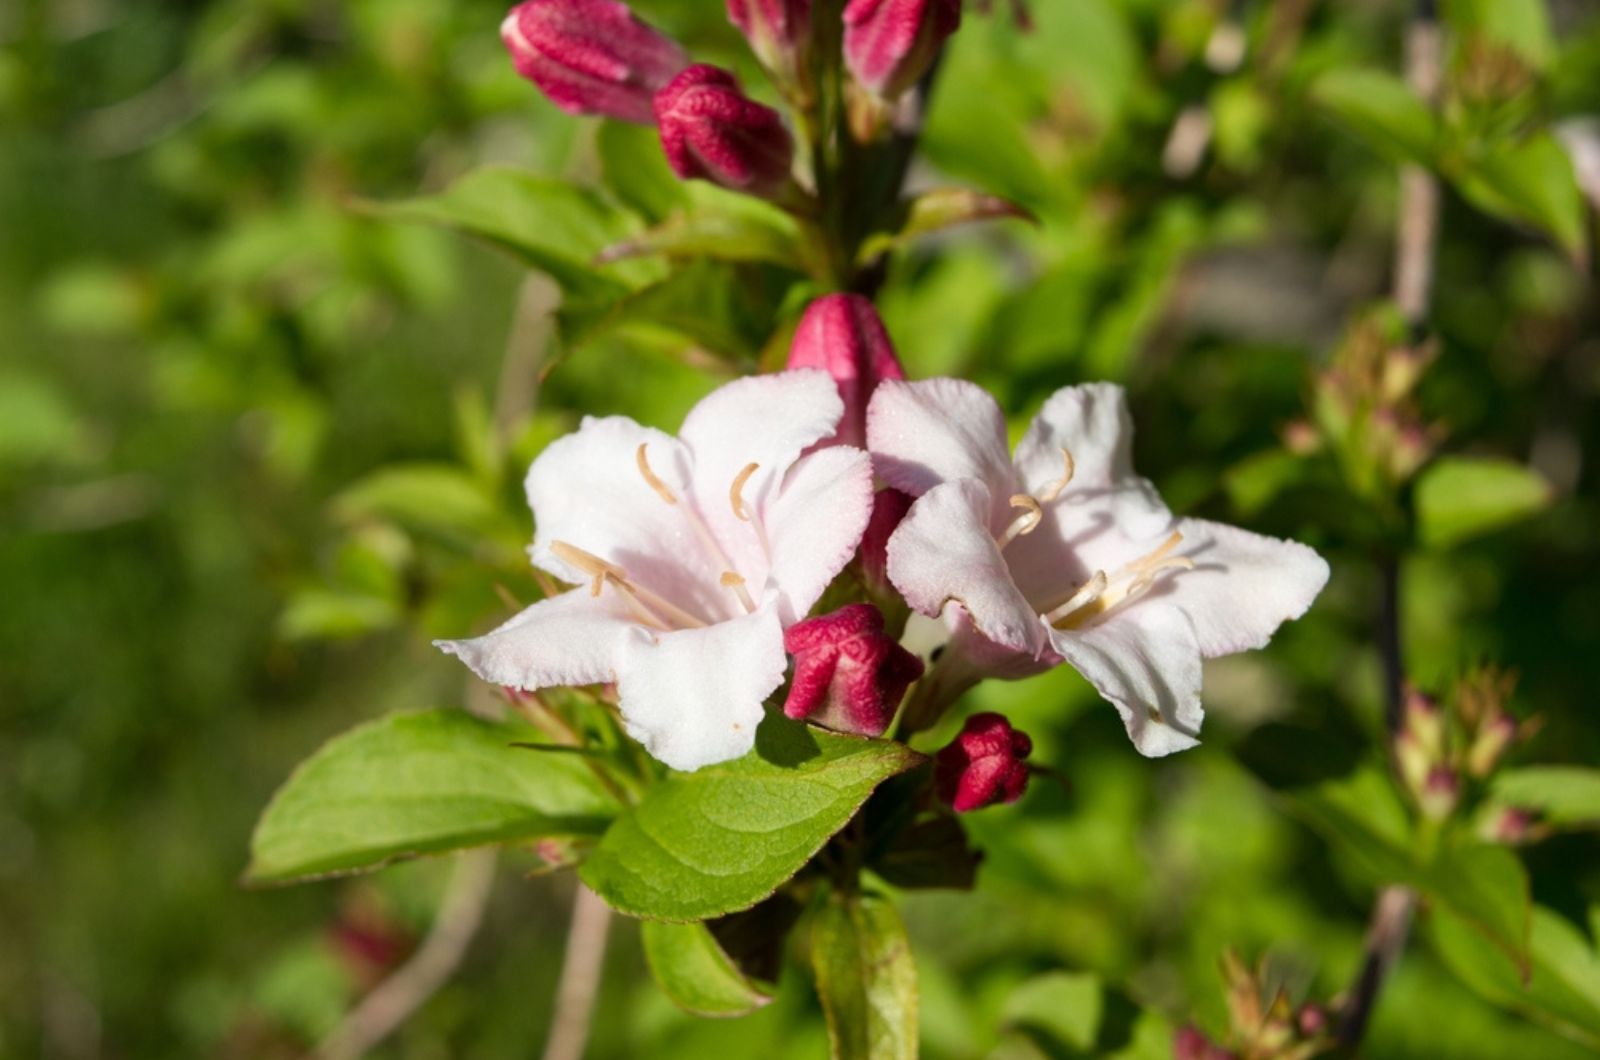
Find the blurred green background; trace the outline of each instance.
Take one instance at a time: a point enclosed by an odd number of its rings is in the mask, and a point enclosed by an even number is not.
[[[0,1057],[299,1056],[424,935],[452,866],[431,861],[289,890],[238,887],[254,817],[297,760],[359,719],[483,696],[427,639],[483,630],[529,587],[519,551],[531,527],[517,484],[530,456],[583,413],[621,412],[666,428],[731,369],[657,327],[564,344],[547,318],[557,295],[510,259],[444,231],[377,218],[367,203],[439,190],[468,169],[495,162],[598,185],[606,168],[597,124],[564,117],[514,76],[495,31],[504,5],[476,0],[5,0],[0,28]],[[1009,712],[1066,780],[970,821],[988,855],[976,895],[914,895],[906,907],[922,977],[924,1049],[932,1057],[1048,1055],[1007,1020],[1015,987],[1043,970],[1091,971],[1173,1020],[1221,1020],[1220,954],[1268,955],[1290,985],[1326,997],[1352,976],[1371,893],[1271,792],[1280,777],[1338,773],[1381,730],[1379,662],[1371,646],[1376,577],[1365,530],[1340,492],[1314,473],[1274,472],[1282,429],[1303,414],[1310,375],[1390,280],[1395,167],[1313,104],[1307,86],[1341,63],[1398,69],[1403,4],[1037,0],[1033,33],[972,10],[944,65],[917,182],[966,182],[1019,200],[1042,222],[961,232],[920,246],[896,266],[880,301],[911,373],[971,375],[1021,420],[1060,384],[1111,377],[1133,391],[1139,463],[1177,508],[1312,542],[1332,559],[1335,579],[1314,612],[1261,653],[1209,668],[1206,745],[1169,761],[1137,758],[1112,712],[1070,671],[975,692],[974,704]],[[1405,562],[1405,619],[1413,677],[1432,686],[1485,659],[1520,670],[1518,709],[1547,719],[1529,758],[1594,763],[1600,608],[1600,497],[1594,463],[1600,344],[1594,271],[1533,226],[1494,218],[1447,192],[1434,322],[1443,350],[1420,395],[1448,450],[1526,460],[1551,483],[1557,500],[1537,519]],[[522,878],[535,859],[508,855],[462,971],[378,1052],[390,1057],[529,1056],[547,1031],[570,901],[570,878]],[[799,966],[772,1007],[740,1022],[702,1023],[674,1011],[648,981],[632,924],[612,934],[593,1056],[823,1056],[822,1020]],[[1573,1057],[1586,1051],[1471,996],[1419,940],[1381,1003],[1367,1056]],[[1600,115],[1600,3],[1559,0],[1532,32],[1511,28],[1517,65],[1475,100],[1473,56],[1452,55],[1458,104],[1495,129]],[[1528,852],[1536,899],[1581,925],[1600,904],[1600,856],[1588,838],[1559,837]],[[756,74],[716,0],[635,4],[703,56]],[[767,291],[749,295],[766,315],[730,310],[754,345],[798,308]],[[1250,42],[1242,66],[1209,55],[1226,20]],[[1172,137],[1186,111],[1210,133],[1194,159]]]

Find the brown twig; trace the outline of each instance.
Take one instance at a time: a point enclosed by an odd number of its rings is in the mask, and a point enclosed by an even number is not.
[[[598,991],[612,912],[604,901],[582,884],[577,884],[571,920],[556,1001],[554,1018],[543,1056],[545,1060],[581,1060],[588,1039],[596,997]]]
[[[438,914],[426,939],[410,960],[368,993],[311,1055],[318,1060],[354,1060],[366,1054],[403,1023],[447,982],[459,965],[479,927],[490,892],[498,852],[491,848],[470,851],[461,855]]]

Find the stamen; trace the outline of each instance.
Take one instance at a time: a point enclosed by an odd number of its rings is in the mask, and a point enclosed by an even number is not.
[[[622,568],[614,565],[584,550],[561,541],[552,541],[550,548],[554,556],[592,577],[591,596],[599,596],[602,584],[608,576],[626,580],[626,572]]]
[[[647,443],[641,443],[636,452],[636,461],[639,472],[649,486],[669,505],[677,505],[677,498],[668,485],[654,473],[649,464],[647,456]]]
[[[1104,571],[1098,571],[1062,604],[1045,615],[1046,624],[1052,625],[1070,619],[1076,612],[1100,598],[1107,588],[1108,580]]]
[[[1142,572],[1158,568],[1164,564],[1164,558],[1183,541],[1182,532],[1174,531],[1158,548],[1145,556],[1126,565],[1118,570],[1117,574]]]
[[[647,589],[630,581],[624,569],[580,548],[561,541],[552,541],[551,554],[593,577],[590,588],[591,596],[599,597],[603,584],[610,583],[622,595],[632,611],[647,624],[665,630],[676,628],[702,628],[707,624],[697,617]]]
[[[734,571],[726,571],[721,575],[720,582],[723,587],[733,589],[747,613],[753,613],[755,609],[755,603],[747,589],[745,579]]]
[[[1044,617],[1048,624],[1059,629],[1078,629],[1091,620],[1140,597],[1150,589],[1164,570],[1193,570],[1194,562],[1188,557],[1170,555],[1183,539],[1181,533],[1175,532],[1150,553],[1125,565],[1109,576],[1100,571],[1062,604],[1046,613]]]
[[[1064,474],[1062,478],[1054,483],[1041,493],[1040,498],[1043,502],[1047,503],[1055,501],[1072,481],[1075,475],[1076,466],[1074,458],[1068,449],[1062,447],[1061,452],[1064,463]]]
[[[750,463],[743,468],[734,479],[731,485],[729,494],[731,507],[736,517],[741,520],[748,522],[752,520],[745,506],[742,496],[742,490],[744,486],[760,466],[756,463]]]
[[[1030,495],[1016,494],[1009,499],[1010,507],[1020,509],[1024,509],[1024,513],[1011,523],[997,543],[999,548],[1003,550],[1018,537],[1031,533],[1041,522],[1043,515],[1040,503]]]

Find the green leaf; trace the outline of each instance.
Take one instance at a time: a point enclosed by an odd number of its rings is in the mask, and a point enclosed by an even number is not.
[[[1463,196],[1488,214],[1533,226],[1549,234],[1566,253],[1581,260],[1587,252],[1586,204],[1568,153],[1551,134],[1540,133],[1520,142],[1495,146],[1456,175],[1456,183]]]
[[[1505,805],[1537,811],[1548,823],[1560,826],[1600,826],[1600,770],[1577,767],[1529,767],[1503,771],[1495,777],[1492,790],[1494,800]]]
[[[818,912],[811,931],[811,952],[818,992],[826,1015],[832,1056],[837,1060],[911,1060],[918,1055],[918,989],[910,945],[898,913],[891,902],[877,895],[834,895]]]
[[[730,360],[753,363],[759,353],[761,337],[771,331],[771,317],[750,301],[738,275],[730,266],[701,260],[677,269],[667,278],[607,303],[564,307],[559,316],[562,335],[569,350],[575,350],[621,328],[638,327],[662,329]]]
[[[584,881],[618,910],[632,916],[679,921],[705,919],[747,908],[764,899],[801,869],[834,833],[845,825],[879,782],[917,765],[923,758],[902,744],[845,737],[807,728],[771,714],[759,729],[755,750],[741,759],[664,780],[611,826],[581,871]]]
[[[1437,910],[1432,919],[1432,941],[1443,962],[1461,981],[1487,1001],[1519,1013],[1595,1049],[1600,1049],[1600,960],[1590,939],[1562,916],[1537,905],[1532,910],[1530,941],[1531,965],[1526,977],[1471,926],[1446,910]]]
[[[1502,951],[1524,965],[1527,960],[1529,886],[1526,873],[1517,857],[1506,848],[1473,842],[1447,842],[1428,857],[1418,855],[1419,842],[1393,784],[1377,769],[1367,768],[1345,778],[1291,794],[1290,804],[1310,825],[1338,845],[1355,868],[1378,883],[1409,885],[1468,921]]]
[[[1430,547],[1449,547],[1538,513],[1552,501],[1552,489],[1536,472],[1512,461],[1490,458],[1445,457],[1433,463],[1422,473],[1416,486],[1415,502],[1420,540]]]
[[[344,521],[379,518],[410,526],[477,536],[502,531],[521,533],[507,525],[507,518],[483,483],[453,464],[416,463],[388,465],[343,490],[332,503],[335,514]]]
[[[804,265],[797,227],[791,218],[777,210],[758,203],[750,203],[733,210],[704,208],[671,217],[655,227],[605,249],[597,259],[603,264],[638,256],[653,255],[681,258],[705,258],[729,262],[761,262],[803,271]]]
[[[440,224],[483,238],[550,276],[570,294],[585,300],[602,300],[619,296],[631,286],[612,274],[602,275],[592,263],[601,250],[629,236],[632,226],[626,217],[588,190],[509,168],[485,168],[468,173],[440,194],[392,203],[362,203],[365,208],[383,217]]]
[[[641,938],[646,959],[657,983],[670,1000],[689,1013],[704,1017],[735,1017],[745,1015],[767,1004],[773,997],[771,984],[759,984],[745,975],[725,952],[705,922],[677,923],[644,920],[641,927]]]
[[[892,231],[874,234],[864,241],[858,255],[859,261],[868,262],[921,237],[961,225],[1004,218],[1018,218],[1037,223],[1037,219],[1026,209],[1003,198],[964,188],[943,188],[924,192],[903,205],[898,223]]]
[[[537,739],[537,732],[523,725],[495,725],[455,709],[391,715],[363,725],[332,740],[297,768],[267,807],[255,831],[247,880],[256,883],[283,882],[309,877],[376,868],[398,858],[491,844],[552,837],[597,835],[621,808],[580,756],[532,753],[511,745]]]
[[[1056,972],[1035,977],[1019,986],[1006,1001],[1002,1015],[1004,1022],[1041,1034],[1057,1045],[1086,1054],[1093,1050],[1097,1041],[1104,1009],[1103,989],[1098,979],[1094,974]]]
[[[1487,41],[1509,47],[1524,61],[1536,69],[1546,67],[1556,54],[1556,44],[1547,7],[1547,0],[1448,0],[1444,10],[1452,28],[1464,35],[1477,34]]]
[[[674,174],[668,164],[655,128],[614,121],[600,122],[597,140],[602,179],[618,200],[648,220],[660,222],[688,203],[687,185]]]
[[[1429,165],[1434,160],[1439,138],[1439,126],[1435,116],[1401,79],[1385,72],[1367,69],[1344,69],[1327,72],[1312,87],[1312,98],[1339,121],[1391,160]]]

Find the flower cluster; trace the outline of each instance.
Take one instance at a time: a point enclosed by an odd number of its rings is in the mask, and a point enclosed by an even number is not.
[[[972,383],[946,378],[910,382],[870,301],[842,293],[814,301],[799,324],[786,371],[725,384],[692,409],[676,438],[620,417],[585,420],[578,432],[551,445],[532,465],[526,485],[538,529],[530,554],[537,567],[575,588],[535,604],[484,638],[441,643],[487,680],[517,689],[614,682],[627,730],[669,767],[691,770],[749,752],[767,700],[781,689],[795,657],[784,708],[790,716],[839,731],[877,737],[890,729],[908,686],[917,685],[900,714],[903,737],[928,726],[963,692],[985,677],[1019,678],[1068,662],[1117,708],[1137,749],[1162,756],[1198,742],[1202,659],[1263,646],[1281,623],[1305,612],[1327,579],[1327,565],[1307,547],[1172,513],[1131,465],[1132,424],[1122,389],[1108,384],[1067,387],[1049,398],[1013,453],[1006,449],[1006,420],[994,399]],[[1030,741],[998,716],[978,716],[939,759],[938,786],[958,811],[1017,798],[1026,782]],[[930,672],[896,640],[884,617],[910,608],[943,623],[949,636]],[[827,615],[809,615],[830,586],[856,587],[864,597]]]

